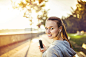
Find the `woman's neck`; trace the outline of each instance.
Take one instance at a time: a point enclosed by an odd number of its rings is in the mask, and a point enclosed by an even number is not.
[[[64,41],[62,40],[64,39],[60,36],[58,37],[53,38],[53,41],[58,40]]]

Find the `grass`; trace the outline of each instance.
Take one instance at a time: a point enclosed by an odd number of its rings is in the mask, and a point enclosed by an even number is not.
[[[74,41],[77,45],[82,46],[83,42],[84,43],[86,44],[86,35],[80,35],[69,33],[68,32],[68,36],[69,36],[71,41]]]
[[[85,34],[83,35],[78,35],[74,33],[68,33],[69,38],[70,36],[70,41],[72,41],[76,43],[74,44],[72,42],[71,43],[73,47],[74,50],[78,52],[81,51],[83,51],[86,55],[86,50],[82,48],[82,44],[85,43],[86,45],[86,35]],[[76,44],[80,47],[75,47],[77,46],[75,45]]]

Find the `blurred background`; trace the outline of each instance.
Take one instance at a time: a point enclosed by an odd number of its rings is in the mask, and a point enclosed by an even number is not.
[[[35,32],[37,34],[33,34],[37,36],[38,35],[37,33],[41,34],[41,33],[45,31],[45,22],[48,17],[52,16],[56,16],[62,19],[63,22],[65,26],[70,40],[74,50],[77,52],[79,52],[83,54],[84,57],[86,54],[86,0],[0,0],[0,46],[1,48],[5,46],[15,42],[20,41],[21,37],[20,39],[18,36],[21,36],[19,34],[24,33],[22,35],[27,36],[25,35],[26,33],[30,34]],[[26,38],[22,38],[22,40],[27,39],[28,39],[28,35]],[[0,52],[2,54],[6,52]],[[17,34],[19,35],[15,36],[13,35],[16,35]],[[16,39],[18,38],[18,40]],[[11,36],[8,36],[9,35]],[[14,38],[11,38],[12,37]],[[8,38],[10,39],[7,39]]]

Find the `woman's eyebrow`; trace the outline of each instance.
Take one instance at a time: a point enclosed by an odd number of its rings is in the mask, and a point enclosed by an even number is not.
[[[55,26],[51,26],[49,27],[53,27]],[[46,26],[45,28],[47,28]]]
[[[54,26],[49,26],[52,27]]]
[[[49,27],[53,27],[55,26],[51,26]]]

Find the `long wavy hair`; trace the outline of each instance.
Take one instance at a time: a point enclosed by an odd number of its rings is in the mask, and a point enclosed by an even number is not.
[[[68,38],[68,36],[64,25],[61,19],[57,17],[49,17],[47,20],[57,21],[58,29],[61,25],[62,26],[62,30],[61,33],[63,40],[65,40],[69,42],[71,49],[72,47],[72,46]]]

